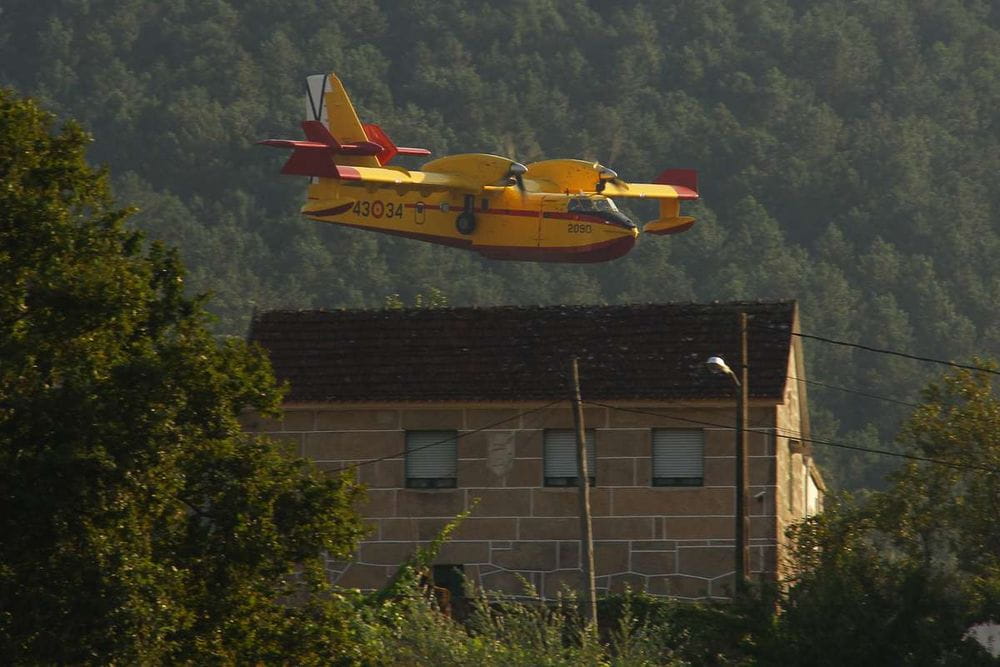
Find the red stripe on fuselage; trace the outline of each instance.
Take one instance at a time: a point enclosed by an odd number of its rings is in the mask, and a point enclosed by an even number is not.
[[[539,217],[539,211],[535,210],[505,209],[500,209],[490,208],[485,210],[479,209],[473,209],[473,214],[481,214],[506,215],[526,217]],[[425,204],[423,206],[424,210],[443,210],[439,204]],[[461,213],[465,210],[463,206],[449,207],[447,212]],[[417,204],[404,203],[405,208],[416,208]]]
[[[477,209],[473,212],[478,215],[504,215],[524,217],[537,217],[541,214],[542,218],[578,221],[618,226],[599,217],[573,212],[545,211],[518,209],[487,208],[489,209]],[[423,204],[424,210],[441,210],[441,206],[434,204]],[[449,208],[449,212],[459,213],[466,210],[462,207]],[[405,208],[416,208],[416,204],[406,203]]]
[[[599,217],[573,212],[545,212],[543,217],[551,219],[556,219],[580,221],[605,224],[613,224]]]

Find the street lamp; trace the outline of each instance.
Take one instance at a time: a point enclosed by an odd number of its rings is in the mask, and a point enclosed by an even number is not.
[[[739,376],[730,368],[722,357],[714,356],[706,360],[706,364],[710,371],[728,376],[733,382],[737,398],[736,431],[736,457],[735,484],[736,488],[735,519],[735,581],[737,593],[744,591],[749,580],[749,518],[746,512],[747,504],[746,500],[748,471],[746,427],[748,410],[747,351],[747,313],[740,313],[740,353],[738,366]]]
[[[706,364],[711,372],[718,374],[723,374],[729,376],[734,382],[736,387],[740,388],[740,382],[735,374],[722,357],[714,356],[707,359]]]

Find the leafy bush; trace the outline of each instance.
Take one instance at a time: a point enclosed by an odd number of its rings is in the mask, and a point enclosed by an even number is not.
[[[464,623],[452,619],[440,609],[435,599],[417,585],[384,602],[372,612],[360,629],[357,637],[364,647],[363,663],[400,666],[405,664],[545,666],[578,665],[682,665],[666,645],[665,638],[672,635],[633,608],[633,598],[627,595],[619,606],[620,614],[615,625],[606,632],[603,640],[587,626],[575,596],[568,593],[551,602],[529,601],[500,594],[468,590],[473,610]],[[535,593],[528,585],[525,596],[538,599]]]

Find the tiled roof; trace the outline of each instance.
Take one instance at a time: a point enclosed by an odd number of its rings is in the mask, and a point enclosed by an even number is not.
[[[780,399],[784,390],[796,306],[793,301],[697,304],[664,304],[613,306],[573,306],[321,311],[271,311],[254,316],[249,337],[268,351],[278,379],[290,381],[291,389],[287,400],[340,402],[474,400],[495,401],[565,398],[570,357],[578,356],[583,399],[670,399],[732,397],[731,380],[706,371],[705,359],[721,355],[734,369],[737,362],[739,311],[746,311],[750,317],[749,339],[750,395]]]

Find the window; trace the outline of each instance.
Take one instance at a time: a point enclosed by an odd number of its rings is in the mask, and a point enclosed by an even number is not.
[[[703,485],[704,469],[704,431],[695,429],[654,429],[652,434],[653,446],[653,486],[699,486]]]
[[[789,453],[787,467],[787,508],[789,512],[795,512],[795,499],[797,487],[796,480],[802,468],[801,444],[798,440],[788,439]]]
[[[589,198],[583,197],[571,198],[567,207],[567,212],[592,212],[596,210],[593,202]]]
[[[576,431],[572,429],[549,429],[544,432],[544,474],[546,486],[578,486],[578,465],[576,453]],[[585,441],[589,482],[592,487],[595,482],[594,430],[586,430],[585,435]]]
[[[406,486],[412,488],[434,489],[439,488],[452,488],[456,487],[457,467],[457,433],[453,431],[406,431],[406,453],[405,460]]]
[[[804,492],[805,496],[805,510],[804,517],[810,517],[820,512],[822,500],[818,486],[813,478],[811,473],[807,468],[805,472],[806,479]]]
[[[612,200],[604,198],[597,198],[593,199],[586,197],[576,197],[569,200],[567,207],[567,212],[580,212],[584,213],[603,212],[618,212],[617,206]]]

